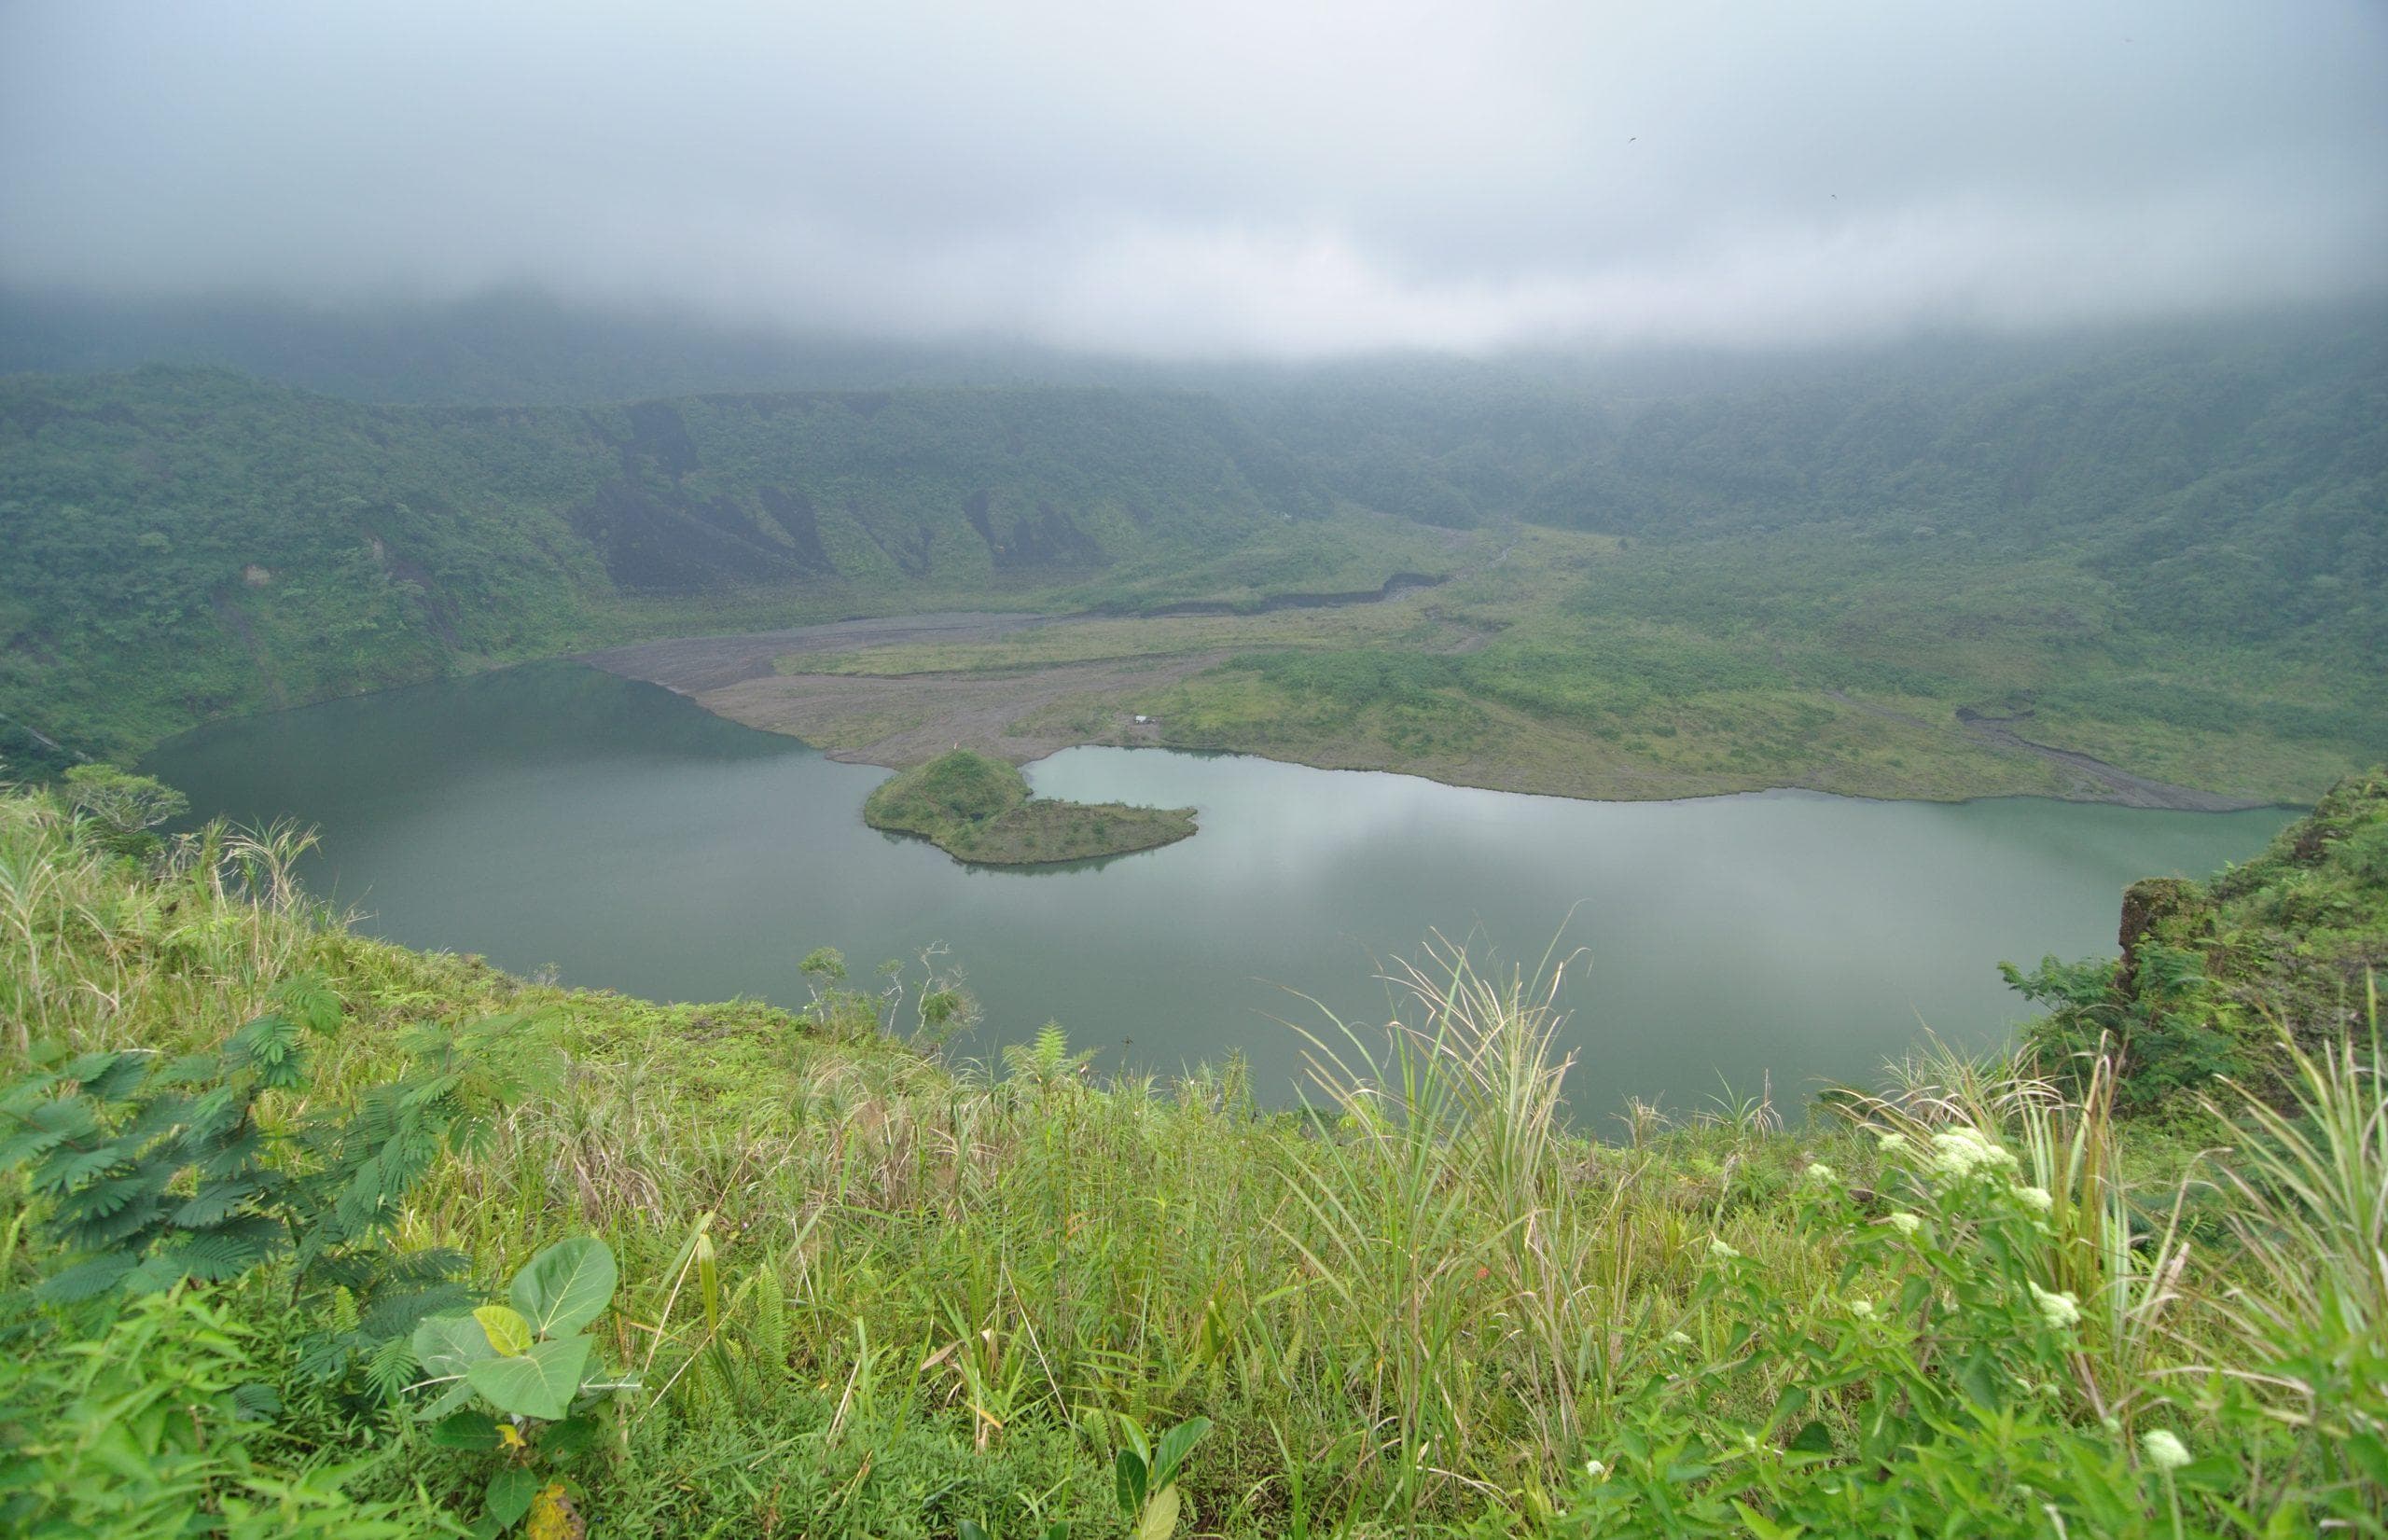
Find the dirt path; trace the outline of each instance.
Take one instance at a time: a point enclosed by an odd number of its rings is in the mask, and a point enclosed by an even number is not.
[[[666,640],[584,655],[582,660],[617,674],[663,685],[717,715],[750,727],[798,737],[843,761],[904,768],[963,745],[1021,764],[1089,741],[1135,745],[1159,742],[1159,728],[1137,723],[1116,703],[1123,697],[1174,683],[1215,665],[1229,654],[1213,649],[1164,657],[1104,659],[1018,670],[927,673],[890,676],[780,673],[776,660],[786,656],[923,643],[950,645],[984,642],[1033,629],[1118,620],[1118,617],[948,612],[832,623],[776,631]]]
[[[997,612],[939,612],[842,621],[779,631],[659,640],[579,655],[579,660],[622,676],[656,683],[680,693],[701,697],[743,682],[774,675],[778,658],[795,653],[847,651],[900,644],[983,642],[1034,628],[1148,617],[1222,617],[1372,604],[1440,587],[1504,562],[1518,544],[1514,540],[1492,558],[1445,575],[1395,572],[1377,590],[1276,594],[1254,605],[1188,601],[1138,611],[1095,610],[1059,615]],[[1454,549],[1466,542],[1468,531],[1445,531],[1447,548]]]
[[[780,631],[660,640],[581,655],[579,660],[621,676],[659,684],[679,693],[699,696],[744,681],[774,675],[776,659],[788,654],[857,650],[873,646],[926,642],[959,643],[985,641],[1065,618],[1034,614],[982,612],[941,612],[843,621]]]
[[[2076,773],[2100,790],[2095,799],[2134,807],[2199,812],[2233,812],[2273,805],[2269,799],[2228,797],[2148,779],[2087,755],[2025,740],[2013,730],[2012,723],[2025,718],[1996,718],[1960,707],[1955,715],[1967,733],[1981,742],[2034,754]]]
[[[882,676],[772,673],[695,693],[698,703],[718,715],[749,726],[795,736],[826,750],[832,758],[903,769],[956,747],[967,747],[1021,764],[1087,742],[1145,746],[1161,742],[1158,725],[1138,725],[1118,703],[1122,698],[1175,683],[1220,662],[1228,654],[1215,651],[1161,658],[1089,661],[1000,673],[962,672]]]
[[[779,660],[793,655],[854,651],[910,644],[951,645],[987,642],[1031,630],[1149,619],[1220,617],[1380,604],[1438,588],[1447,578],[1400,572],[1374,590],[1280,595],[1253,609],[1199,603],[1171,605],[1136,615],[947,612],[844,621],[771,631],[661,640],[581,655],[580,660],[619,675],[663,685],[731,721],[803,739],[842,760],[904,768],[962,745],[1021,764],[1080,743],[1150,744],[1161,742],[1159,725],[1137,723],[1120,701],[1212,668],[1231,654],[1217,648],[1002,670],[857,676],[782,672]],[[1469,634],[1452,643],[1455,651],[1479,645],[1490,637]]]
[[[2012,723],[2025,718],[1996,718],[1962,707],[1954,715],[1965,735],[1986,745],[2035,755],[2074,772],[2077,799],[2109,802],[2130,807],[2190,812],[2231,812],[2272,805],[2268,800],[2228,797],[2142,777],[2094,757],[2025,740],[2012,730]],[[1832,689],[1824,692],[1835,701],[1877,716],[1932,730],[1942,730],[1940,725]]]

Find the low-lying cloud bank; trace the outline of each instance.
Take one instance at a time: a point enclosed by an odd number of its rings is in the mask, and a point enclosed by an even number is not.
[[[260,287],[298,297],[448,296],[523,281],[586,301],[664,300],[732,321],[917,338],[1005,334],[1059,347],[1172,356],[1318,356],[1391,347],[1485,351],[1572,341],[1770,344],[1878,338],[1924,326],[2021,329],[2307,299],[2382,287],[2388,264],[2388,11],[2362,0],[2277,5],[1762,6],[1211,6],[1181,16],[1026,0],[998,7],[687,7],[88,4],[0,14],[0,281],[144,295]]]

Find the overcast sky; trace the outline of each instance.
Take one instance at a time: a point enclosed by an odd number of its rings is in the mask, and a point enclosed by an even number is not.
[[[2380,287],[2388,271],[2388,5],[2381,0],[2061,0],[1589,4],[1048,3],[652,5],[0,0],[0,282],[174,293],[239,285],[319,298],[451,295],[526,280],[575,298],[691,304],[724,317],[917,338],[994,332],[1064,346],[1159,354],[1310,356],[1390,346],[1482,350],[1576,340],[1804,341],[1935,326],[2026,327],[2261,303]]]

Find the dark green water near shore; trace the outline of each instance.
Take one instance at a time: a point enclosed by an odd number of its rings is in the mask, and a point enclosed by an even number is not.
[[[1266,1098],[1291,1100],[1300,1041],[1282,1020],[1322,1026],[1317,1000],[1352,1020],[1388,1018],[1382,964],[1415,952],[1431,929],[1532,967],[1553,943],[1584,950],[1564,997],[1578,1114],[1604,1118],[1629,1094],[1695,1111],[1725,1085],[1789,1101],[1825,1079],[1861,1079],[1930,1031],[1968,1048],[1998,1042],[2023,1013],[1995,964],[2113,951],[2120,888],[2142,875],[2199,875],[2256,853],[2290,813],[2183,814],[2020,798],[1947,804],[1870,802],[1789,792],[1661,803],[1591,803],[1452,787],[1391,774],[1326,771],[1251,758],[1079,748],[1028,768],[1039,794],[1198,808],[1202,832],[1168,848],[1069,869],[966,869],[928,845],[868,830],[859,805],[885,773],[719,720],[664,689],[556,663],[215,725],[162,746],[144,768],[188,792],[200,814],[313,824],[323,841],[301,871],[312,891],[364,912],[363,929],[412,946],[477,952],[516,972],[554,966],[564,982],[669,999],[805,998],[797,963],[812,947],[839,947],[856,974],[940,942],[988,1007],[986,1023],[951,1051],[981,1059],[1056,1019],[1106,1067],[1174,1068],[1243,1050]]]

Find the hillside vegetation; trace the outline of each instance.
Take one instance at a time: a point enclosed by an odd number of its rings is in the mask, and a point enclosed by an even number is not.
[[[2035,1029],[2035,1042],[2050,1061],[2063,1061],[2111,1043],[2130,1067],[2122,1093],[2130,1107],[2159,1108],[2203,1092],[2217,1075],[2276,1094],[2295,1077],[2295,1052],[2323,1054],[2361,1029],[2372,1009],[2373,979],[2388,970],[2388,777],[2376,770],[2334,786],[2308,816],[2282,833],[2261,856],[2202,882],[2154,878],[2133,884],[2125,895],[2120,932],[2121,960],[2092,959],[2068,965],[2048,958],[2029,977],[2010,969],[2010,982],[2053,1010]]]
[[[1590,1144],[1568,1115],[1543,981],[1490,978],[1430,950],[1397,1027],[1317,1021],[1312,1108],[1260,1109],[1233,1061],[1167,1081],[1091,1077],[1060,1029],[977,1066],[905,1039],[953,1016],[950,981],[897,974],[854,992],[825,964],[809,1007],[669,1006],[559,990],[354,936],[287,882],[293,841],[212,829],[158,846],[119,801],[74,817],[50,791],[0,793],[2,1054],[19,1077],[0,1098],[7,1246],[0,1252],[0,1519],[15,1533],[371,1537],[430,1533],[875,1536],[1391,1533],[1590,1535],[1911,1534],[2189,1536],[2378,1532],[2388,1518],[2388,1358],[2381,1350],[2388,1152],[2368,1012],[2351,1039],[2298,1016],[2261,1100],[2209,1082],[2213,1109],[2155,1126],[2118,1116],[2115,1066],[1916,1061],[1795,1131],[1749,1103],[1676,1125],[1631,1104],[1615,1144]],[[2376,914],[2366,833],[2326,817],[2294,833]]]
[[[85,753],[123,755],[192,720],[616,641],[940,607],[1150,613],[1219,604],[1264,617],[1271,597],[1370,593],[1397,573],[1462,579],[1417,599],[1413,633],[1341,648],[1249,628],[1201,678],[1089,709],[1160,715],[1173,742],[1597,795],[1664,795],[1788,784],[1877,795],[2106,794],[1966,722],[2230,798],[2304,800],[2388,747],[2388,321],[2374,309],[2060,342],[1927,346],[1816,360],[1462,363],[1184,375],[1204,388],[934,388],[699,396],[588,408],[368,405],[185,369],[0,382],[0,532],[13,557],[0,608],[1,751],[21,764],[53,759],[28,730]]]
[[[1214,402],[1104,391],[929,392],[710,398],[582,410],[393,409],[334,401],[220,374],[151,368],[128,376],[0,380],[0,536],[12,555],[0,596],[0,713],[86,753],[121,753],[206,716],[298,702],[613,639],[897,609],[1004,603],[1100,570],[1118,594],[1243,550],[1277,587],[1374,585],[1415,558],[1398,538],[1363,555],[1286,464]]]
[[[991,865],[1027,865],[1100,858],[1163,845],[1192,836],[1196,828],[1193,810],[1144,808],[1114,803],[1090,804],[1032,796],[1021,771],[1007,763],[965,749],[958,749],[890,778],[867,798],[862,813],[870,827],[925,838],[962,861]]]

